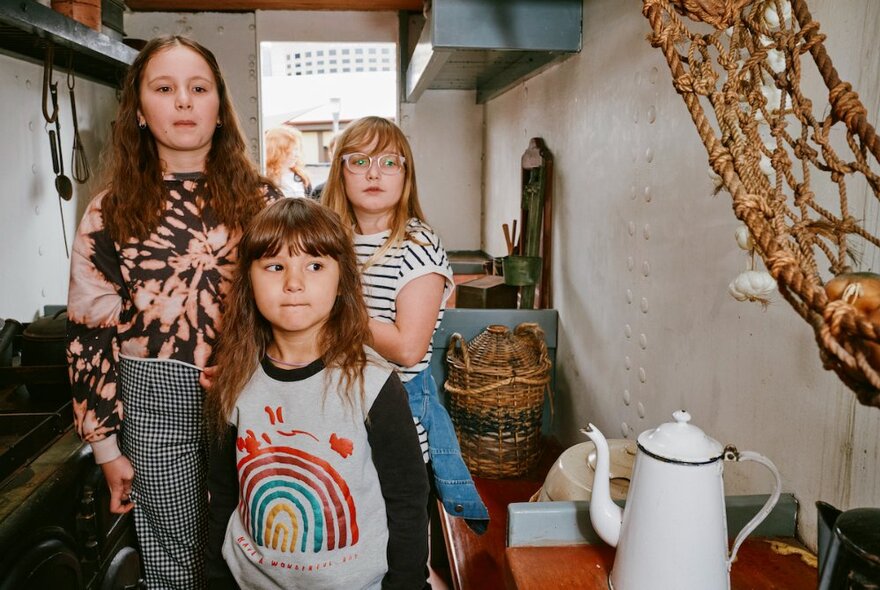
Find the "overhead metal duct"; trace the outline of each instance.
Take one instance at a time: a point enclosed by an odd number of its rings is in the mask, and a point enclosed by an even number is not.
[[[406,102],[415,102],[425,89],[476,89],[478,103],[482,103],[503,92],[516,83],[534,75],[546,67],[580,50],[582,45],[582,18],[583,0],[434,0],[424,16],[424,24],[406,65]]]

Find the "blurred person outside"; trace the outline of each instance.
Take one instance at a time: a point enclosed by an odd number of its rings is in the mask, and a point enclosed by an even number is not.
[[[299,198],[313,195],[311,180],[301,156],[303,141],[302,133],[297,129],[288,125],[283,125],[266,131],[266,174],[276,185],[286,197]]]

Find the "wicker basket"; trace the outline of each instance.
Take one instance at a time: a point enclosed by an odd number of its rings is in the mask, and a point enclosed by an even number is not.
[[[540,458],[540,435],[545,391],[549,385],[551,364],[542,331],[537,324],[523,323],[516,327],[512,334],[506,326],[492,325],[466,345],[461,334],[452,334],[447,354],[448,377],[443,388],[449,393],[448,409],[457,432],[464,460],[473,475],[491,478],[514,477],[529,471]]]

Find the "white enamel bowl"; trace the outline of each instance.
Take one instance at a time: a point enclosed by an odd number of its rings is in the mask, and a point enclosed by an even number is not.
[[[543,485],[537,496],[537,501],[573,501],[590,499],[596,462],[595,446],[590,440],[570,447],[563,452],[550,469]],[[610,488],[612,498],[616,500],[626,499],[636,451],[636,441],[625,439],[608,439],[610,459]]]

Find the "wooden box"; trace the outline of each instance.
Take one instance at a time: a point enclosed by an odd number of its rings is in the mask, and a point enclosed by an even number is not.
[[[101,0],[51,0],[51,7],[52,9],[97,31],[101,31]]]
[[[503,309],[516,309],[518,291],[517,287],[506,285],[502,276],[489,275],[458,285],[456,291],[456,308]]]

